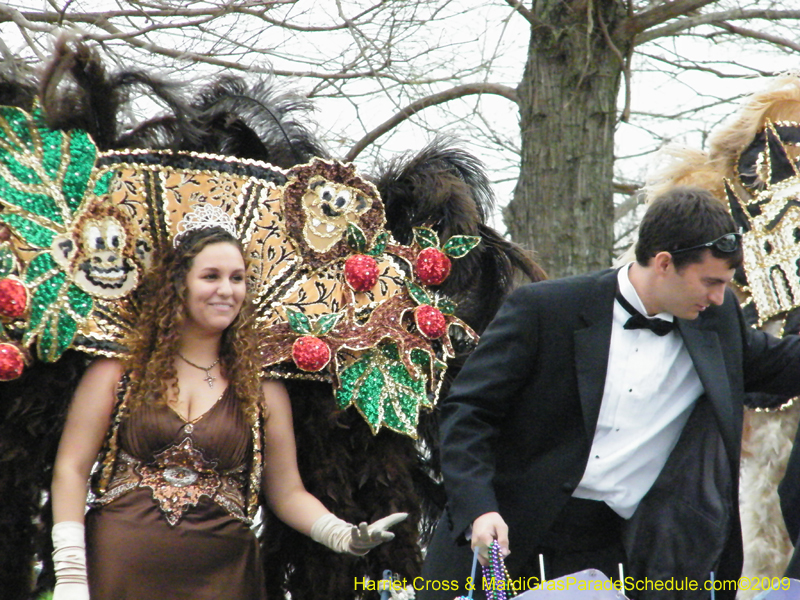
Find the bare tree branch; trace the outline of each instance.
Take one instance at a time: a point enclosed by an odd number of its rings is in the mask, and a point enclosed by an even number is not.
[[[614,219],[618,220],[625,216],[635,209],[640,203],[639,199],[637,195],[641,188],[641,184],[632,184],[628,183],[614,182],[613,187],[615,193],[629,196],[626,200],[616,206],[614,210]]]
[[[386,133],[415,114],[428,107],[446,102],[469,95],[480,94],[496,94],[504,97],[518,104],[518,97],[515,89],[505,86],[486,83],[477,83],[458,86],[417,100],[371,131],[354,145],[345,157],[345,161],[353,161],[367,146]]]
[[[800,52],[800,43],[794,42],[781,37],[762,32],[736,26],[729,23],[718,23],[716,26],[731,33],[744,37],[765,41],[777,46],[785,47],[796,52]]]
[[[652,8],[643,12],[636,14],[631,18],[624,19],[617,28],[615,32],[615,37],[620,36],[625,39],[629,39],[650,28],[675,18],[680,17],[697,10],[708,4],[712,4],[718,0],[673,0],[675,1],[657,4]]]
[[[712,25],[735,20],[750,20],[761,19],[771,21],[776,21],[800,19],[800,10],[777,11],[773,10],[730,10],[713,13],[691,15],[655,29],[639,33],[635,38],[635,44],[640,45],[658,38],[674,36],[689,29],[704,25]]]
[[[536,27],[542,25],[533,12],[523,5],[522,0],[506,0],[507,4],[513,8],[517,12],[530,23],[532,27]]]
[[[22,13],[10,7],[0,4],[0,22],[12,21],[21,29],[26,29],[39,32],[48,33],[52,31],[52,27],[47,27],[34,24],[37,19],[30,20]],[[53,17],[53,21],[47,22],[58,22],[60,16],[56,13],[52,13]]]

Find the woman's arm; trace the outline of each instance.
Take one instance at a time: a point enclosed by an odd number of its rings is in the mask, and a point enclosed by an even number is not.
[[[268,408],[268,416],[265,427],[264,467],[263,488],[269,507],[286,524],[306,535],[310,535],[311,527],[316,520],[329,512],[318,499],[305,490],[298,470],[290,401],[285,387],[280,381],[266,380],[262,386],[265,402]]]
[[[370,525],[362,523],[357,527],[337,518],[326,509],[319,500],[305,489],[298,470],[290,401],[285,386],[278,381],[268,380],[263,383],[263,394],[269,412],[265,427],[264,473],[263,481],[264,491],[270,508],[286,524],[337,552],[349,552],[360,555],[395,536],[387,529],[406,518],[406,513],[398,513],[381,519]]]
[[[109,427],[115,401],[115,391],[122,372],[121,363],[112,359],[100,359],[91,364],[79,383],[71,404],[57,454],[51,490],[54,523],[52,531],[53,547],[53,562],[56,579],[53,600],[89,600],[86,565],[84,530],[84,516],[87,494],[87,484],[91,469]]]
[[[109,426],[115,402],[115,391],[122,373],[121,363],[114,359],[98,359],[89,366],[78,386],[72,400],[56,458],[51,490],[54,523],[66,521],[83,523],[87,494],[87,484],[91,469],[96,459]]]

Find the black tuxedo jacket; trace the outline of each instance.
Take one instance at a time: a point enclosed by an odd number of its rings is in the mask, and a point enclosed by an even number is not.
[[[430,578],[454,558],[448,555],[476,517],[497,510],[509,524],[511,554],[507,562],[513,577],[564,506],[581,479],[588,460],[603,393],[608,359],[614,299],[617,285],[615,269],[588,275],[522,286],[510,295],[461,371],[441,407],[441,457],[448,507],[438,529],[449,531],[450,541],[431,544],[424,570]],[[737,486],[745,391],[793,394],[800,392],[800,340],[795,336],[779,339],[746,326],[734,295],[729,291],[722,306],[708,308],[692,321],[678,319],[678,328],[705,389],[661,475],[626,525],[625,542],[630,562],[628,575],[658,579],[693,577],[703,582],[714,569],[717,579],[740,576],[742,559]]]

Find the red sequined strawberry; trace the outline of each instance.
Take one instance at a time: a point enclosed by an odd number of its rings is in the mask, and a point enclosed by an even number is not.
[[[425,227],[413,227],[414,241],[421,249],[416,258],[415,271],[418,279],[424,285],[440,285],[446,280],[450,273],[452,264],[450,259],[457,259],[464,256],[480,243],[480,238],[475,236],[458,235],[450,237],[445,243],[440,245],[440,241],[438,235],[433,229]]]
[[[295,363],[301,370],[309,372],[316,372],[321,370],[329,363],[331,356],[331,352],[327,344],[317,337],[313,336],[303,336],[296,339],[292,347],[292,357]]]
[[[344,272],[346,281],[355,292],[365,292],[373,288],[378,280],[378,266],[376,261],[373,257],[362,254],[355,254],[347,258],[345,263]]]
[[[418,254],[416,264],[416,273],[422,283],[426,285],[439,285],[445,281],[449,274],[451,269],[451,260],[440,249],[433,247],[427,247]]]
[[[22,374],[25,365],[23,355],[20,349],[15,345],[7,343],[0,343],[0,381],[9,381],[17,378]]]
[[[414,308],[414,317],[417,328],[424,336],[430,339],[437,339],[441,337],[446,333],[447,327],[446,319],[439,309],[431,305],[424,304]]]
[[[0,279],[0,317],[15,318],[19,318],[23,316],[26,310],[28,302],[28,291],[24,284],[16,278],[9,277]]]

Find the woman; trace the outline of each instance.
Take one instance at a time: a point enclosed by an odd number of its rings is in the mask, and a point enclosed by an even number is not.
[[[55,600],[87,599],[99,600],[125,598],[264,598],[257,539],[250,528],[261,489],[271,510],[285,523],[336,551],[360,554],[394,536],[386,529],[406,516],[399,514],[356,528],[336,518],[304,489],[297,468],[290,404],[284,386],[276,381],[259,382],[246,284],[246,265],[233,227],[221,214],[219,220],[188,226],[145,283],[139,320],[125,360],[100,359],[90,365],[75,393],[57,455],[52,486],[54,559],[56,577]],[[102,469],[94,475],[92,507],[86,515],[84,559],[84,515],[87,479],[102,446],[106,446]]]

